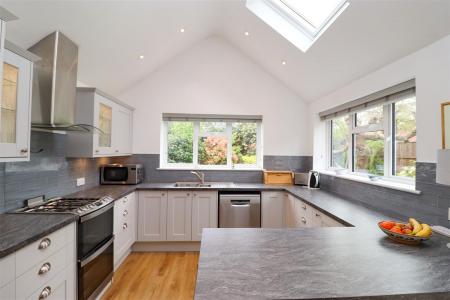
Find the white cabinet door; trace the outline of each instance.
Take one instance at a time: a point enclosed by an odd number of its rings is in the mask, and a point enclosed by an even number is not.
[[[261,201],[262,207],[262,219],[261,223],[263,228],[283,228],[286,226],[285,213],[285,202],[286,194],[283,192],[263,192]]]
[[[114,114],[114,102],[100,95],[96,94],[95,93],[94,113],[94,126],[101,130],[101,132],[96,132],[94,135],[94,156],[109,155],[114,154],[113,143],[114,145],[114,134],[113,121],[115,117]]]
[[[139,191],[138,214],[138,241],[165,241],[167,237],[167,208],[168,198],[166,191]]]
[[[114,108],[113,132],[114,150],[115,154],[120,154],[120,155],[132,153],[132,111],[124,107],[119,105],[115,105]]]
[[[32,71],[33,63],[26,59],[10,51],[5,49],[4,53],[2,69],[3,77],[0,104],[0,161],[24,161],[29,160],[30,126],[30,118],[32,78]]]
[[[167,241],[187,241],[191,240],[191,235],[192,231],[191,227],[192,219],[192,197],[191,192],[181,191],[168,191],[167,218]]]
[[[201,241],[203,228],[217,228],[218,224],[218,191],[197,191],[193,193],[192,204],[192,241]]]

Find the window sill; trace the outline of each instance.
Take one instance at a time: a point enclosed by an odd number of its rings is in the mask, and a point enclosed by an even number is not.
[[[255,171],[261,172],[264,170],[261,168],[253,168],[243,169],[245,168],[239,169],[219,168],[199,168],[179,167],[160,167],[156,169],[158,170],[162,170],[181,171]]]
[[[397,182],[384,179],[379,179],[375,181],[369,179],[369,178],[362,176],[351,174],[342,174],[338,175],[336,172],[328,170],[322,170],[318,172],[323,174],[354,181],[383,187],[401,191],[410,193],[415,194],[421,194],[421,191],[415,189],[415,185],[411,184]]]

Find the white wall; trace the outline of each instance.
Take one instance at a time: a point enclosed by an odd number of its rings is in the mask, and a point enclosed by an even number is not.
[[[162,113],[194,113],[263,115],[264,149],[264,155],[312,155],[311,136],[308,132],[309,108],[299,97],[243,54],[224,40],[218,37],[210,37],[174,59],[123,93],[118,97],[136,108],[134,116],[134,153],[160,153],[160,127]]]
[[[436,162],[436,149],[441,148],[441,134],[440,103],[450,100],[450,35],[422,49],[361,78],[313,102],[310,108],[313,121],[314,168],[320,169],[325,167],[326,159],[326,137],[325,122],[321,122],[318,116],[319,112],[397,84],[413,78],[416,78],[416,90],[417,110],[416,114],[417,128],[417,161],[422,162]]]

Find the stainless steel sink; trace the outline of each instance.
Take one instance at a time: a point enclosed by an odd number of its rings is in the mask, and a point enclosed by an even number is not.
[[[213,185],[210,183],[202,183],[204,184],[197,182],[177,182],[173,185],[175,185],[175,187],[210,187]]]

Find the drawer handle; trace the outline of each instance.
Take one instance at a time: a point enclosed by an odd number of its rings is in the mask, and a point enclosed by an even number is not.
[[[122,226],[124,230],[128,227],[127,223],[123,223],[123,226]]]
[[[52,287],[48,286],[44,288],[39,296],[39,300],[45,299],[50,296],[51,292],[51,288]]]
[[[123,198],[123,203],[127,203],[128,199],[126,196]]]
[[[47,262],[43,264],[39,270],[38,275],[43,275],[47,273],[51,270],[51,264],[48,262]]]
[[[124,210],[123,215],[123,216],[127,216],[128,215],[128,211],[126,210]]]
[[[48,238],[44,238],[39,244],[38,248],[39,250],[43,250],[47,248],[51,245],[51,240]]]
[[[303,216],[301,219],[302,224],[303,222],[305,225],[307,221],[306,220]]]
[[[316,217],[320,217],[320,214],[316,213],[315,214]]]
[[[95,153],[99,153],[99,150],[95,150]]]
[[[303,204],[302,207],[305,211],[307,208],[305,204]]]
[[[163,196],[165,196],[165,193],[160,194]]]
[[[24,148],[26,149],[22,149],[19,151],[23,154],[24,154],[28,153],[28,149]]]
[[[120,152],[118,151],[120,150],[115,150],[116,153]]]

